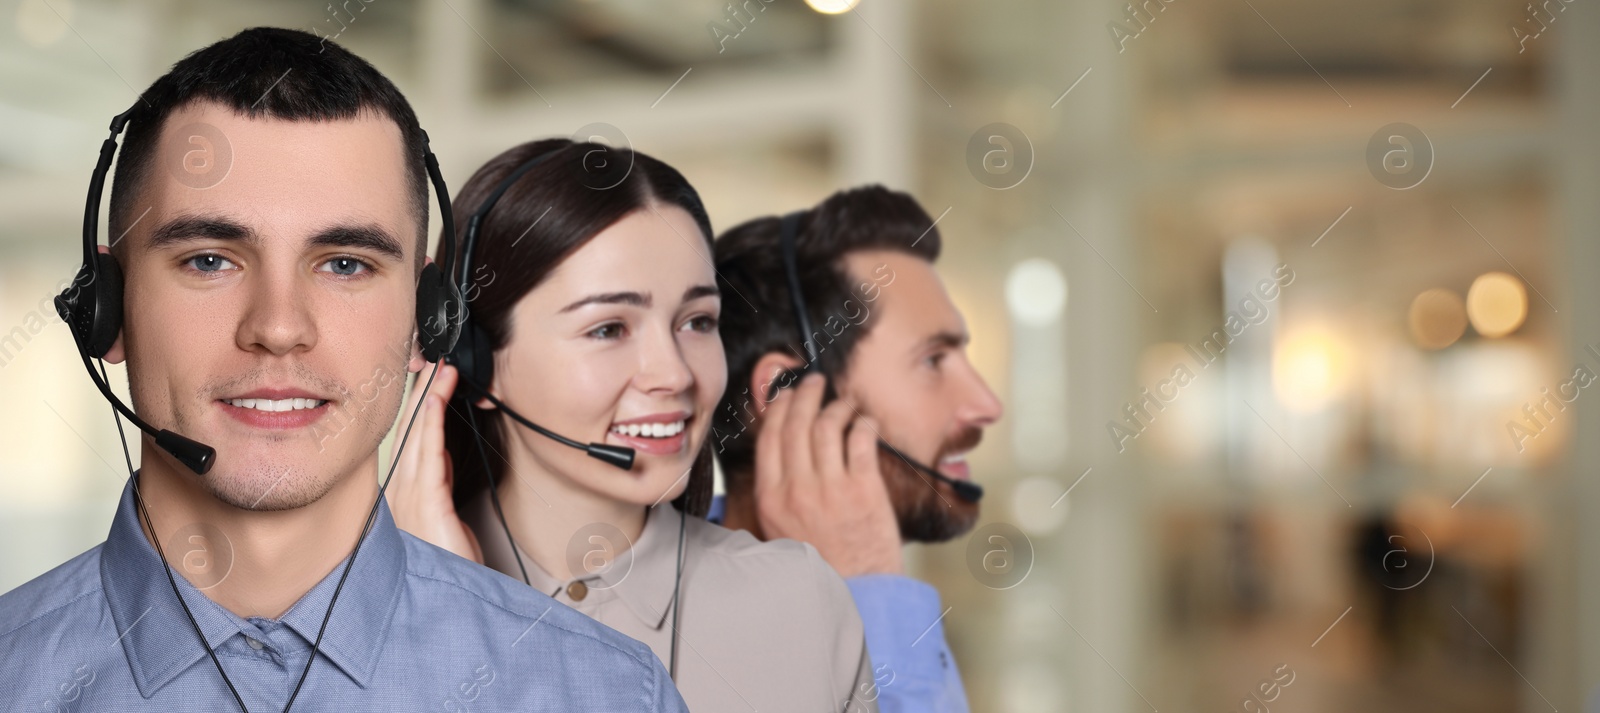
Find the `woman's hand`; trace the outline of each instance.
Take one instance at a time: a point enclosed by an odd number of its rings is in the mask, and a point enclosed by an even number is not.
[[[458,516],[452,500],[453,470],[449,452],[445,447],[444,422],[449,399],[457,383],[457,371],[450,365],[441,365],[429,391],[425,394],[419,389],[431,364],[418,374],[417,385],[401,413],[408,418],[421,398],[426,404],[418,415],[408,443],[401,453],[386,496],[391,512],[398,527],[429,543],[481,564],[483,560],[481,549],[472,530]]]

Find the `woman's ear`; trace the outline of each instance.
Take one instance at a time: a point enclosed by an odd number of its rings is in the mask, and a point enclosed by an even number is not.
[[[798,382],[798,370],[805,363],[791,354],[773,351],[763,354],[758,360],[750,375],[749,393],[757,399],[757,411],[764,411],[766,404],[776,397],[778,389],[791,386]]]

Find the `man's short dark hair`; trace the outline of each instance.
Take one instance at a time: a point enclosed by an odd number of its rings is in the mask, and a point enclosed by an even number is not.
[[[144,182],[159,168],[154,154],[165,121],[173,112],[199,102],[214,102],[250,119],[269,118],[293,121],[327,121],[356,119],[363,110],[396,122],[403,142],[413,212],[418,224],[416,260],[419,267],[426,252],[429,182],[424,165],[424,138],[413,109],[394,85],[369,63],[335,43],[302,31],[258,26],[187,55],[142,93],[130,116],[114,174],[111,196],[109,226],[112,241],[124,234],[140,214],[135,210]]]
[[[836,333],[823,325],[851,316],[850,302],[856,303],[856,314],[876,296],[867,297],[872,277],[846,273],[845,258],[853,252],[890,249],[935,262],[941,250],[941,238],[928,213],[908,194],[872,185],[838,192],[800,215],[795,241],[798,270],[810,323],[817,340],[819,366],[830,375],[843,376],[855,345],[876,322],[876,309]],[[724,296],[720,325],[728,366],[729,385],[713,419],[712,440],[731,492],[742,489],[754,463],[755,432],[747,432],[754,417],[756,400],[767,396],[750,392],[749,384],[758,359],[770,352],[792,353],[804,363],[805,351],[786,280],[780,242],[780,217],[771,216],[750,220],[723,233],[715,242],[717,280]]]

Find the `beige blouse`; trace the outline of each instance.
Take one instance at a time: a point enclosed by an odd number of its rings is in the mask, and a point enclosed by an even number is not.
[[[730,530],[691,516],[685,530],[676,684],[689,709],[698,713],[757,711],[766,712],[877,711],[863,626],[847,586],[811,545],[791,540],[759,541],[747,532]],[[673,586],[681,513],[666,503],[650,508],[639,540],[624,551],[606,553],[606,541],[593,539],[568,554],[598,570],[563,582],[548,575],[524,551],[521,558],[533,586],[563,603],[650,647],[667,667],[671,653]],[[522,576],[486,493],[469,517],[489,566],[519,580]]]

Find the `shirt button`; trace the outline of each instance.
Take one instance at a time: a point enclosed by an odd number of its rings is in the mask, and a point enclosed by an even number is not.
[[[581,581],[575,581],[567,586],[567,595],[574,601],[581,601],[586,597],[588,590],[587,585]]]
[[[255,650],[259,651],[263,649],[263,643],[256,639],[247,636],[247,641],[250,647]]]

